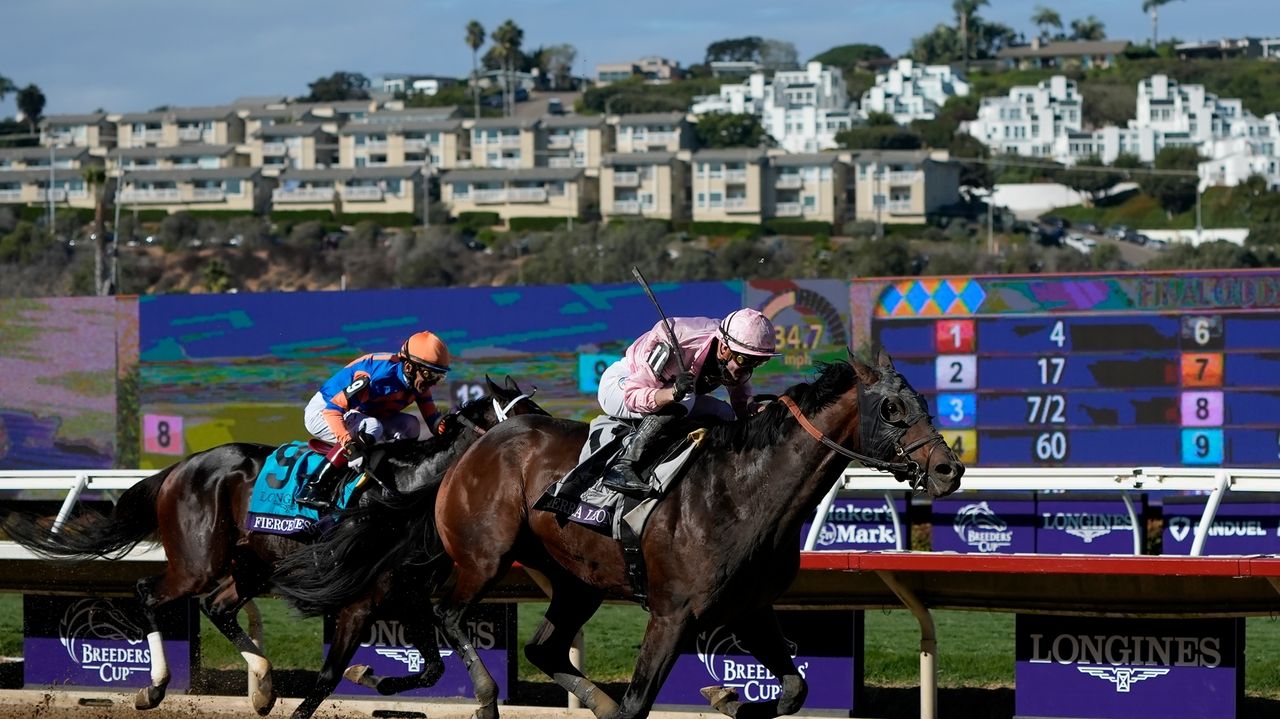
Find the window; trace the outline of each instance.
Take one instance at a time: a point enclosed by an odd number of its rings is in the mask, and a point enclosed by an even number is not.
[[[237,179],[223,181],[223,190],[228,194],[238,195],[241,194],[241,181]]]
[[[470,193],[470,183],[460,182],[452,183],[453,191],[453,196],[456,198],[468,198]]]
[[[647,208],[651,208],[655,205],[653,193],[640,193],[640,204]]]
[[[565,182],[561,181],[546,182],[546,189],[549,196],[563,196],[565,193]]]
[[[402,181],[399,179],[386,180],[385,187],[385,191],[390,194],[397,195],[401,194],[401,187]]]
[[[714,208],[723,207],[723,194],[719,192],[709,192],[710,207]]]
[[[697,194],[697,198],[696,202],[698,207],[706,207],[706,200],[705,193],[699,192]]]
[[[812,195],[805,195],[803,198],[803,204],[806,209],[812,209],[816,208],[817,204],[817,200],[816,196]]]

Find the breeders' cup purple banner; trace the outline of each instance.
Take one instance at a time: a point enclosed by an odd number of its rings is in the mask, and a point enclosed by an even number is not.
[[[820,551],[851,550],[892,550],[897,548],[897,534],[895,530],[893,512],[896,508],[902,532],[907,532],[905,501],[899,493],[893,500],[893,505],[883,496],[837,498],[831,505],[816,540],[814,549]],[[807,521],[800,532],[802,542],[807,538],[812,524]],[[905,548],[910,542],[903,542]]]
[[[1244,621],[1238,618],[1161,620],[1019,615],[1016,621],[1015,715],[1021,717],[1061,717],[1099,719],[1209,719],[1234,717],[1244,688]]]
[[[861,704],[863,634],[863,615],[861,611],[797,611],[778,611],[780,623],[798,672],[808,683],[809,694],[805,702],[805,709],[832,709],[851,712]],[[781,691],[780,684],[774,676],[744,649],[738,636],[724,627],[701,631],[681,653],[656,699],[657,704],[707,707],[699,690],[717,684],[735,690],[740,701],[755,702],[778,699]]]
[[[514,647],[516,640],[516,607],[512,604],[482,604],[475,609],[467,624],[473,645],[498,684],[500,700],[507,698],[516,675]],[[398,620],[380,619],[373,623],[351,661],[350,665],[369,665],[378,676],[402,676],[419,674],[424,668],[423,654],[407,642],[403,625]],[[437,629],[435,639],[444,662],[445,672],[433,687],[403,692],[400,697],[470,698],[473,694],[472,684],[467,671],[461,660],[449,646],[442,633]],[[351,696],[379,696],[376,691],[344,679],[333,694]],[[328,653],[333,633],[333,619],[325,618],[325,649]]]
[[[1202,554],[1271,554],[1280,552],[1280,503],[1255,501],[1225,501],[1220,504],[1203,547]],[[1163,539],[1163,554],[1189,555],[1195,539],[1195,532],[1205,507],[1206,497],[1166,497],[1163,501],[1164,526]]]
[[[1069,496],[1052,496],[1039,495],[1037,499],[1036,544],[1035,552],[1049,554],[1134,554],[1134,522],[1122,500],[1115,497],[1107,499],[1074,499]],[[1135,512],[1142,517],[1142,507],[1135,498]]]
[[[151,651],[147,638],[147,625],[135,600],[27,595],[24,599],[24,682],[28,690],[50,685],[110,689],[115,690],[148,686],[150,682]],[[195,647],[192,637],[198,637],[198,617],[192,600],[177,600],[158,611],[165,655],[171,675],[169,690],[189,688]]]
[[[1035,551],[1034,502],[1029,494],[991,495],[962,495],[944,499],[935,499],[932,504],[932,550],[937,551],[952,551],[964,553],[1027,553]]]

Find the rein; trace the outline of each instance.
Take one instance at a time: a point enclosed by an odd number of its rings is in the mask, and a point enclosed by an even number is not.
[[[907,474],[911,476],[910,484],[914,490],[918,491],[923,487],[925,479],[921,466],[909,456],[913,451],[944,439],[936,432],[929,436],[918,440],[904,447],[895,443],[896,456],[906,460],[898,462],[888,462],[847,449],[826,436],[805,417],[791,397],[784,395],[778,400],[784,405],[811,437],[838,454],[861,463],[876,470],[889,472],[895,474]]]

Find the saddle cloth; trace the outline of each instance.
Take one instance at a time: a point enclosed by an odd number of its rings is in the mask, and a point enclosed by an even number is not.
[[[321,516],[316,510],[298,505],[296,498],[301,489],[323,463],[324,454],[309,447],[307,443],[295,441],[279,446],[266,460],[255,482],[245,523],[245,530],[286,536],[299,535],[314,535],[321,530]],[[339,495],[335,510],[345,508],[357,489],[366,479],[362,473],[356,481],[348,482]]]
[[[706,430],[696,430],[682,438],[655,463],[641,469],[641,475],[649,478],[654,491],[650,496],[640,499],[629,497],[604,486],[602,478],[606,470],[621,454],[634,434],[634,428],[629,423],[602,414],[591,421],[587,440],[581,452],[579,464],[561,479],[549,487],[534,505],[536,509],[553,512],[566,521],[572,521],[618,540],[641,534],[649,515],[680,475],[682,469],[695,454]]]

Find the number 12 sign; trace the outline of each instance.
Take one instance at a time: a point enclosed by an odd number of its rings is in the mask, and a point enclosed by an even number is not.
[[[180,456],[185,455],[183,428],[183,417],[166,415],[146,414],[143,420],[143,429],[144,451],[148,453]]]

